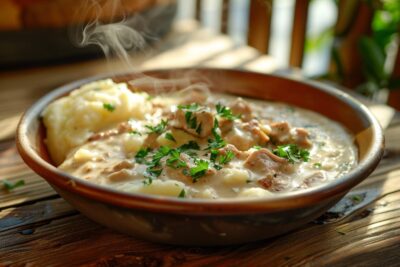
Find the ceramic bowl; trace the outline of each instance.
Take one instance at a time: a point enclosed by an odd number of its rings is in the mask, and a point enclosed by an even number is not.
[[[342,124],[352,133],[359,152],[359,161],[357,166],[348,173],[327,184],[313,188],[280,194],[273,198],[239,199],[223,200],[181,199],[139,194],[126,193],[103,187],[78,179],[56,168],[52,163],[44,143],[45,133],[40,114],[49,103],[86,83],[107,77],[95,77],[74,82],[56,89],[36,102],[23,116],[18,127],[17,140],[17,147],[26,164],[42,177],[69,203],[92,220],[121,232],[140,238],[152,241],[171,244],[207,246],[237,244],[264,239],[287,232],[315,219],[336,203],[352,188],[368,176],[375,168],[382,157],[384,141],[382,131],[377,121],[365,106],[347,94],[328,85],[315,82],[295,80],[271,75],[235,70],[203,68],[205,69],[174,69],[149,71],[145,74],[162,79],[169,79],[189,81],[201,80],[207,82],[213,91],[225,92],[253,98],[278,101],[315,111]],[[137,78],[137,73],[111,76],[116,81],[126,81]],[[163,83],[166,90],[176,86],[172,83]]]

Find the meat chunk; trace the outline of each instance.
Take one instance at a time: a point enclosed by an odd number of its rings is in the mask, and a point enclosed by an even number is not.
[[[237,149],[234,145],[230,144],[228,144],[224,147],[219,149],[219,154],[224,155],[228,152],[226,151],[231,151],[235,154],[235,158],[241,159],[242,160],[246,159],[249,155],[249,152],[245,151],[241,151]]]
[[[275,173],[279,171],[281,167],[281,165],[287,164],[287,163],[286,159],[281,158],[275,155],[270,151],[268,149],[262,148],[262,149],[252,152],[245,161],[244,164],[245,167],[255,172],[260,172]]]
[[[291,128],[288,122],[284,121],[280,122],[274,122],[270,124],[271,131],[269,135],[275,143],[280,144],[286,144],[291,143],[299,145],[300,147],[307,148],[311,147],[312,143],[309,139],[309,133],[306,129],[302,128]]]
[[[223,137],[226,142],[232,144],[238,149],[242,151],[245,151],[249,149],[255,145],[257,145],[257,141],[250,132],[244,130],[238,125],[234,126],[232,130],[230,131],[225,135]]]
[[[181,129],[195,136],[198,136],[202,138],[206,137],[211,135],[212,127],[213,129],[214,118],[209,108],[200,108],[199,110],[193,111],[185,111],[180,109],[176,110],[173,114],[173,119],[171,125],[176,128]]]
[[[294,143],[304,148],[308,148],[312,146],[312,144],[309,138],[309,133],[306,129],[302,128],[294,128],[292,132],[292,137],[293,143]]]
[[[241,115],[241,119],[244,121],[250,121],[253,117],[252,110],[248,102],[247,102],[241,98],[237,98],[230,106],[230,108],[233,114],[236,115]]]
[[[326,177],[325,172],[321,171],[318,171],[309,176],[305,178],[301,186],[299,187],[303,188],[307,188],[323,183],[325,180],[326,182]]]
[[[262,129],[258,121],[254,119],[253,119],[248,122],[243,123],[243,129],[244,129],[252,133],[253,136],[257,139],[258,139],[258,143],[264,144],[268,142],[270,139]]]
[[[88,141],[93,141],[105,139],[112,136],[119,135],[119,134],[131,131],[132,129],[131,125],[127,122],[121,122],[116,129],[112,129],[97,133],[96,133],[89,137]]]
[[[122,160],[111,166],[104,169],[102,172],[104,175],[104,173],[107,174],[120,171],[126,169],[131,169],[135,166],[134,163],[128,160]]]
[[[276,173],[272,174],[269,174],[265,177],[257,181],[260,186],[270,191],[276,192],[280,192],[290,188],[290,179],[288,176],[281,173]]]
[[[218,122],[219,126],[219,130],[220,129],[222,134],[229,132],[233,127],[234,126],[234,122],[235,121],[224,118],[220,118]]]
[[[290,131],[290,126],[288,122],[284,121],[280,122],[274,122],[270,124],[271,130],[271,131],[269,135],[273,140],[274,142],[279,143],[289,143],[290,141],[291,136]]]

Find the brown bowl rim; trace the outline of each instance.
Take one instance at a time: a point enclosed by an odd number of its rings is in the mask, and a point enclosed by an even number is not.
[[[28,166],[54,186],[94,200],[124,208],[167,213],[201,215],[232,215],[277,212],[291,209],[302,208],[321,202],[328,201],[333,197],[343,195],[354,186],[363,180],[375,169],[383,155],[384,139],[382,130],[378,122],[367,107],[354,98],[330,85],[314,81],[299,80],[294,78],[234,69],[212,68],[176,68],[172,69],[161,69],[147,70],[143,73],[156,73],[176,71],[209,71],[214,72],[219,71],[239,73],[250,73],[254,75],[270,76],[305,84],[317,90],[321,90],[344,102],[370,123],[373,133],[373,143],[369,150],[367,155],[353,170],[329,183],[316,187],[292,192],[282,193],[272,198],[224,199],[219,200],[197,199],[184,199],[134,193],[128,193],[90,183],[63,172],[40,157],[30,145],[27,136],[29,122],[38,118],[45,106],[58,97],[88,82],[106,78],[114,78],[134,74],[134,73],[105,74],[78,80],[58,87],[35,102],[22,116],[18,125],[16,139],[17,148],[22,158]]]

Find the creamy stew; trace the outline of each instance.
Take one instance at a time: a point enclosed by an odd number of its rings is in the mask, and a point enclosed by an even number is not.
[[[51,156],[61,169],[81,179],[126,192],[152,194],[183,198],[208,198],[215,199],[249,197],[272,197],[282,192],[305,189],[327,183],[350,171],[357,163],[357,151],[350,133],[339,124],[315,112],[284,104],[237,97],[232,95],[211,93],[201,88],[194,87],[174,93],[152,96],[144,92],[131,91],[125,83],[116,84],[111,80],[104,80],[85,85],[68,96],[60,99],[49,105],[42,115],[47,131],[47,143]]]

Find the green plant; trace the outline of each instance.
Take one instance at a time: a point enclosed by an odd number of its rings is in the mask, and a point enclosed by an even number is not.
[[[363,62],[362,69],[365,80],[366,81],[357,87],[357,90],[367,96],[371,96],[381,89],[383,88],[392,89],[400,86],[399,81],[391,78],[390,71],[387,66],[388,57],[390,56],[390,44],[397,41],[396,39],[400,30],[400,1],[396,0],[383,0],[381,1],[375,1],[372,5],[374,9],[374,16],[372,22],[372,35],[362,37],[359,41],[359,47]]]

